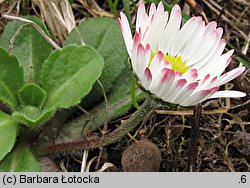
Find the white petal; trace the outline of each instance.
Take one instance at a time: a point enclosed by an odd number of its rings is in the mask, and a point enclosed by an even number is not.
[[[173,103],[173,102],[175,99],[179,94],[187,83],[187,80],[185,79],[178,79],[180,80],[176,80],[173,84],[168,94],[169,95],[164,96],[163,99],[165,101],[169,101],[167,102]]]
[[[216,87],[208,89],[195,92],[190,96],[182,101],[180,104],[180,105],[185,106],[192,106],[202,102],[208,98],[216,92],[219,88],[220,87]]]
[[[150,69],[147,67],[144,71],[144,73],[142,77],[141,82],[143,86],[146,90],[149,90],[150,85],[152,81],[152,75]]]
[[[150,69],[153,75],[158,73],[159,71],[160,70],[161,70],[167,66],[163,58],[164,58],[164,54],[160,51],[158,51],[154,56],[154,57],[150,65]]]
[[[161,69],[159,69],[157,73],[152,75],[152,80],[151,84],[149,88],[150,92],[156,95],[157,97],[161,88],[162,87],[161,82],[163,76],[162,72],[164,71]]]
[[[209,78],[205,79],[207,78],[203,78],[199,83],[199,86],[197,87],[197,91],[199,90],[203,90],[214,87],[216,84],[215,84],[217,80],[217,76],[213,77],[209,76]]]
[[[179,31],[181,22],[181,11],[179,6],[177,5],[175,5],[172,9],[169,20],[165,29],[163,32],[162,40],[159,42],[159,46],[158,46],[161,51],[163,49],[164,52],[169,52],[171,56],[171,52],[169,51],[174,40],[178,31]]]
[[[182,78],[186,79],[188,83],[190,83],[196,81],[197,77],[198,77],[197,70],[193,68],[190,69],[182,75]]]
[[[131,57],[132,49],[133,40],[132,39],[132,35],[129,23],[127,19],[127,18],[124,13],[122,13],[121,11],[119,20],[120,26],[122,33],[125,43],[129,56]]]
[[[163,13],[164,11],[164,6],[162,2],[160,1],[157,8],[157,12],[159,12]]]
[[[210,31],[208,34],[203,37],[201,44],[197,51],[186,63],[187,66],[190,66],[194,64],[198,63],[210,53],[216,49],[217,47],[216,43],[217,45],[219,42],[218,38],[219,36],[219,35],[215,29],[214,31]]]
[[[209,59],[202,67],[198,68],[199,75],[203,75],[210,74],[213,76],[220,76],[225,69],[226,67],[226,61],[229,59],[222,58],[221,55],[226,45],[226,41],[222,39],[218,45],[217,49],[216,49],[214,54],[212,55],[214,56]],[[229,51],[231,52],[227,55],[231,55],[226,58],[229,58],[231,56],[233,51]],[[216,65],[216,69],[214,68]]]
[[[179,104],[180,103],[187,98],[189,98],[190,95],[194,92],[198,85],[198,82],[194,82],[192,83],[191,83],[185,86],[181,92],[180,92],[174,100],[173,103]]]
[[[163,99],[163,97],[167,95],[169,93],[170,89],[172,86],[175,79],[175,75],[173,70],[165,68],[164,68],[162,72],[161,86],[162,86],[157,93],[155,93],[159,98]]]
[[[147,66],[148,66],[149,58],[150,58],[148,54],[152,52],[150,52],[150,47],[148,46],[147,45],[145,49],[141,43],[138,45],[137,52],[137,56],[134,63],[135,64],[135,68],[134,69],[138,77],[141,79],[144,77],[144,72]]]
[[[175,56],[181,53],[180,52],[180,51],[184,46],[188,40],[192,37],[193,37],[193,33],[198,29],[199,29],[199,23],[203,21],[202,20],[201,17],[193,17],[186,22],[178,33],[176,37],[176,39],[173,44],[173,50],[174,54],[173,55]]]
[[[139,28],[144,27],[142,26],[146,23],[143,23],[143,21],[144,17],[143,19],[145,12],[145,7],[144,3],[140,3],[138,8],[136,20],[136,30],[138,33],[139,29]]]
[[[136,69],[137,53],[137,49],[140,42],[141,44],[141,34],[137,32],[135,32],[134,37],[132,51],[132,56],[131,54],[132,58],[131,56],[132,61],[132,65],[133,69]]]
[[[156,7],[155,3],[152,3],[150,7],[149,16],[149,20],[151,21],[153,15],[156,11]]]
[[[208,98],[234,98],[245,97],[246,95],[247,94],[239,91],[228,90],[230,91],[218,91],[215,93],[210,97]]]
[[[200,56],[200,58],[196,58],[198,59],[194,61],[195,67],[198,69],[207,63],[208,60],[212,58],[210,57],[215,57],[217,47],[218,47],[222,36],[223,30],[222,28],[218,28],[215,33],[216,33],[214,38],[214,42],[212,46],[212,43],[211,46],[210,50],[206,53],[204,52],[203,56]],[[208,46],[207,48],[209,48]]]
[[[136,56],[136,60],[135,58],[133,63],[132,61],[132,65],[136,67],[133,67],[134,70],[139,78],[142,79],[144,72],[145,68],[147,67],[146,58],[145,51],[143,45],[140,43],[137,48]]]
[[[167,22],[168,18],[168,12],[160,13],[157,11],[153,16],[152,20],[150,24],[150,26],[148,30],[145,34],[145,36],[143,42],[144,44],[149,43],[153,51],[160,50],[158,46],[159,42],[162,40],[163,32]]]
[[[214,21],[211,22],[206,25],[206,26],[204,34],[205,35],[211,31],[215,30],[217,26],[217,23]]]
[[[244,72],[246,68],[244,66],[240,66],[242,67],[239,67],[235,69],[231,70],[231,71],[224,74],[220,77],[218,79],[216,83],[216,85],[218,85],[219,86],[224,84],[232,80],[238,76],[243,72]]]
[[[193,33],[192,37],[190,37],[185,46],[183,50],[180,55],[182,56],[184,62],[194,55],[199,47],[202,40],[202,37],[204,33],[205,27],[205,22],[203,21],[202,20],[199,24],[199,26],[195,32]]]

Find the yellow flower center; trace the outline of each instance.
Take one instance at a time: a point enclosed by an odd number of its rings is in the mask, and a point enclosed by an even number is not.
[[[182,60],[182,57],[180,56],[174,57],[176,56],[165,55],[164,58],[164,60],[169,62],[171,65],[172,70],[176,71],[180,71],[183,75],[188,69],[188,68]],[[150,60],[148,64],[148,68],[152,62],[153,59],[156,54],[157,54],[158,50],[154,51],[156,52],[151,52],[151,55]]]
[[[166,55],[164,56],[164,60],[168,60],[166,61],[170,62],[172,70],[176,71],[180,71],[183,75],[188,69],[188,68],[182,60],[182,57],[180,56],[176,56],[178,57]]]

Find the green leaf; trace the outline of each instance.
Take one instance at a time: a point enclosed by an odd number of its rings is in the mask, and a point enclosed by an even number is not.
[[[43,88],[47,93],[47,99],[45,105],[47,107],[64,108],[68,108],[75,105],[80,103],[81,99],[88,94],[91,89],[93,85],[102,73],[103,65],[103,60],[96,50],[92,48],[87,46],[83,46],[69,45],[63,49],[54,51],[51,55],[45,62],[43,68]]]
[[[77,27],[77,31],[76,29],[71,32],[69,36],[65,41],[64,45],[75,43],[81,45],[81,37],[85,43],[95,48],[100,54],[104,59],[104,67],[102,75],[99,79],[103,86],[106,93],[108,93],[112,88],[117,79],[124,68],[128,57],[126,48],[124,44],[123,38],[120,31],[119,25],[117,20],[110,18],[88,18]],[[91,92],[84,100],[84,106],[88,106],[96,102],[103,97],[103,93],[102,89],[98,83],[96,83]]]
[[[31,83],[36,82],[34,83],[40,84],[41,79],[41,75],[42,65],[44,61],[49,55],[53,49],[51,46],[32,25],[19,21],[13,21],[8,23],[4,30],[4,31],[0,39],[0,46],[4,47],[5,49],[9,49],[10,41],[14,35],[16,35],[12,52],[17,58],[24,69],[25,75],[25,81]],[[25,17],[31,20],[38,24],[43,30],[47,31],[46,28],[40,19],[34,16]]]
[[[17,108],[19,102],[18,101],[18,90],[23,86],[24,82],[23,68],[21,67],[20,66],[15,56],[11,55],[8,54],[4,49],[0,48],[0,100],[1,100],[6,103],[13,109]]]
[[[15,120],[21,124],[23,124],[27,126],[33,126],[40,125],[45,122],[55,114],[56,109],[53,108],[41,109],[37,107],[33,106],[23,106],[20,111],[15,111],[12,115]]]
[[[40,171],[40,167],[38,162],[33,155],[33,154],[30,150],[26,144],[21,143],[16,146],[15,147],[11,153],[5,157],[3,161],[0,162],[0,171],[3,172],[38,172]]]
[[[16,140],[16,136],[18,131],[18,124],[12,119],[10,115],[5,114],[4,112],[0,111],[0,149],[0,162],[5,156],[5,155],[9,153],[14,145]]]
[[[24,104],[22,105],[27,105],[39,107],[42,107],[46,98],[47,93],[40,87],[38,85],[34,84],[27,84],[21,88],[19,92],[19,94],[21,101]]]
[[[84,114],[65,124],[60,133],[58,139],[61,142],[71,140],[78,140],[82,138],[83,133],[87,133],[95,130],[103,126],[106,121],[110,121],[115,119],[126,114],[133,106],[130,95],[130,75],[131,73],[126,67],[117,80],[117,81],[113,88],[107,97],[108,104],[106,104],[104,100],[94,107],[88,111],[90,115]],[[141,91],[138,87],[135,93],[138,102],[142,102],[143,99],[145,99],[145,95]]]

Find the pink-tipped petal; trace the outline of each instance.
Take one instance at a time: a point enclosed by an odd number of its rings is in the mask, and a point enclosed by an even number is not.
[[[201,83],[203,84],[210,78],[210,74],[208,74],[202,79]]]
[[[152,75],[150,70],[147,66],[144,72],[144,74],[142,78],[141,82],[143,86],[146,90],[150,90],[149,89],[152,79]]]
[[[140,29],[144,23],[143,24],[144,17],[143,19],[145,12],[145,7],[144,3],[140,3],[138,9],[137,14],[136,27],[136,31],[139,31],[139,27]]]
[[[162,2],[160,1],[157,7],[157,12],[162,13],[164,12],[164,6]]]
[[[140,43],[139,42],[137,49],[136,58],[134,63],[132,58],[132,62],[133,68],[140,80],[141,79],[144,77],[144,70],[146,69],[147,65],[146,52],[143,45]]]
[[[182,77],[186,79],[188,79],[186,80],[190,83],[191,82],[197,81],[196,80],[198,76],[197,70],[194,68],[189,69],[187,72],[184,73]]]
[[[215,30],[217,26],[217,23],[214,21],[211,22],[206,26],[204,34],[205,35],[211,31]]]
[[[189,97],[183,100],[180,104],[183,106],[192,106],[202,102],[215,93],[219,88],[220,87],[214,87],[209,89],[198,91],[194,93]]]
[[[246,68],[243,66],[232,70],[231,71],[224,74],[220,77],[218,79],[216,83],[216,85],[218,85],[219,86],[224,84],[232,80],[237,77],[242,73],[244,72]]]
[[[178,80],[182,77],[182,73],[179,71],[175,71],[175,79]],[[186,80],[186,79],[185,78],[185,80]]]
[[[148,30],[146,34],[145,32],[144,43],[150,43],[153,51],[160,50],[162,50],[161,49],[158,44],[162,39],[163,34],[165,26],[166,26],[168,18],[168,12],[165,12],[161,13],[157,11],[153,16],[151,20],[149,29]]]
[[[132,46],[133,42],[132,35],[129,23],[127,19],[127,18],[123,12],[120,13],[119,23],[122,33],[124,40],[129,56],[131,57],[132,51]]]
[[[198,82],[194,82],[192,83],[191,83],[185,86],[181,92],[177,95],[173,102],[174,103],[178,104],[180,103],[191,95],[197,87],[198,86]]]
[[[170,50],[172,49],[172,46],[175,38],[180,28],[181,22],[181,10],[179,6],[180,5],[175,5],[172,9],[169,20],[165,28],[162,36],[160,41],[159,42],[159,48],[164,50],[164,52],[168,52],[171,56],[172,55]]]
[[[185,79],[180,79],[176,81],[175,81],[168,94],[165,96],[163,98],[164,101],[167,101],[172,103],[184,87],[187,83],[187,80]]]
[[[165,96],[169,93],[170,89],[172,86],[175,79],[175,74],[173,70],[166,68],[165,67],[162,71],[161,87],[157,95],[159,98],[163,98],[163,96]]]
[[[159,72],[159,70],[162,70],[165,66],[164,61],[163,57],[164,59],[164,54],[160,51],[158,51],[157,54],[156,53],[152,61],[149,66],[152,73],[153,74],[155,74]]]
[[[188,66],[195,66],[197,69],[202,67],[213,54],[215,51],[219,43],[220,39],[218,34],[216,30],[212,30],[203,37],[199,47],[195,54],[194,54],[186,64]]]
[[[201,20],[199,21],[198,22],[198,27],[191,37],[190,37],[185,45],[184,50],[180,52],[183,57],[183,60],[186,61],[190,59],[197,51],[200,46],[204,32],[205,28],[205,22]]]
[[[152,17],[156,11],[156,7],[155,3],[152,3],[150,7],[149,15],[149,19],[151,22]]]
[[[172,49],[174,57],[175,55],[180,54],[181,49],[185,46],[187,41],[192,37],[194,37],[193,34],[198,30],[200,26],[199,22],[200,23],[201,18],[199,17],[193,17],[187,21],[183,26],[178,33],[176,37],[176,39],[174,43]]]

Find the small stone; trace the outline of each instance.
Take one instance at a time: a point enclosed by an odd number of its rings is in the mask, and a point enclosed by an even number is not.
[[[121,162],[123,171],[126,172],[158,172],[160,168],[161,158],[161,153],[158,147],[150,141],[148,140],[144,139],[134,143],[131,145],[123,152]]]

